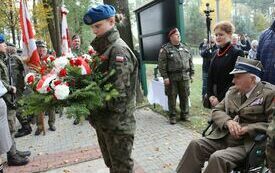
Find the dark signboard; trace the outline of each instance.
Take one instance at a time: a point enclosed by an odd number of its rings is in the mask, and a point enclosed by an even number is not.
[[[136,10],[135,11],[137,19],[139,39],[141,57],[142,57],[143,61],[152,63],[156,63],[158,58],[159,51],[162,45],[167,42],[167,32],[174,27],[179,27],[179,22],[176,22],[179,18],[177,10],[178,4],[183,2],[180,0],[156,0]]]

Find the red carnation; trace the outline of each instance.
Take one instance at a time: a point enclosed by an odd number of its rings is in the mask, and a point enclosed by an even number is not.
[[[60,80],[56,80],[55,82],[54,80],[54,85],[56,86],[62,83],[61,82]]]
[[[49,88],[48,86],[46,90],[48,91],[46,92],[48,92],[52,91],[51,90],[50,86]]]
[[[34,81],[34,76],[32,75],[27,78],[27,82],[28,84],[32,84]]]
[[[49,58],[51,62],[55,60],[55,57],[51,55],[50,54]]]
[[[91,56],[96,54],[96,51],[94,49],[90,49],[88,52]]]
[[[43,75],[44,75],[46,70],[47,70],[47,67],[46,66],[42,66],[40,70],[40,74]]]
[[[82,59],[81,58],[77,58],[75,61],[75,65],[78,66],[82,65]]]
[[[69,61],[71,66],[74,66],[75,65],[75,61],[73,59],[69,59],[71,60]]]
[[[63,77],[67,75],[67,73],[66,69],[62,69],[61,71],[60,69],[59,76],[62,77]]]

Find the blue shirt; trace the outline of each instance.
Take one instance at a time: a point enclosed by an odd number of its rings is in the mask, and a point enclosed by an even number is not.
[[[262,80],[265,81],[275,84],[275,20],[270,28],[265,30],[261,35],[259,39],[259,44],[257,50],[257,59],[260,60],[263,65],[264,69],[264,73],[262,77]]]

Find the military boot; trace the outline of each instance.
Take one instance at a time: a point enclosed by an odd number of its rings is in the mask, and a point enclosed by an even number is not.
[[[24,157],[28,157],[32,154],[31,153],[30,151],[22,151],[16,150],[16,152],[19,156]]]
[[[188,114],[185,114],[181,113],[180,116],[180,120],[183,121],[189,121],[188,116]]]
[[[31,133],[32,131],[32,129],[30,125],[28,123],[27,125],[23,125],[22,128],[17,131],[17,133],[15,133],[14,137],[17,138],[25,136]]]
[[[56,131],[56,127],[53,125],[49,125],[49,130],[54,131]]]
[[[176,125],[176,117],[170,117],[169,120],[170,124],[174,125],[175,123]]]
[[[25,157],[21,157],[21,156],[17,154],[13,155],[9,155],[9,153],[7,157],[7,162],[9,166],[19,166],[26,165],[29,161],[29,159]]]

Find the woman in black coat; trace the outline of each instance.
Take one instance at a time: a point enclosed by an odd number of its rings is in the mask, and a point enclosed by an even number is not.
[[[223,21],[216,24],[214,28],[215,37],[216,44],[218,48],[214,57],[211,62],[208,73],[208,79],[207,94],[209,98],[210,103],[212,107],[216,106],[219,102],[223,100],[226,92],[232,84],[233,76],[229,74],[233,69],[238,56],[244,56],[243,51],[239,49],[232,46],[231,41],[232,35],[235,29],[232,23],[225,21]]]

